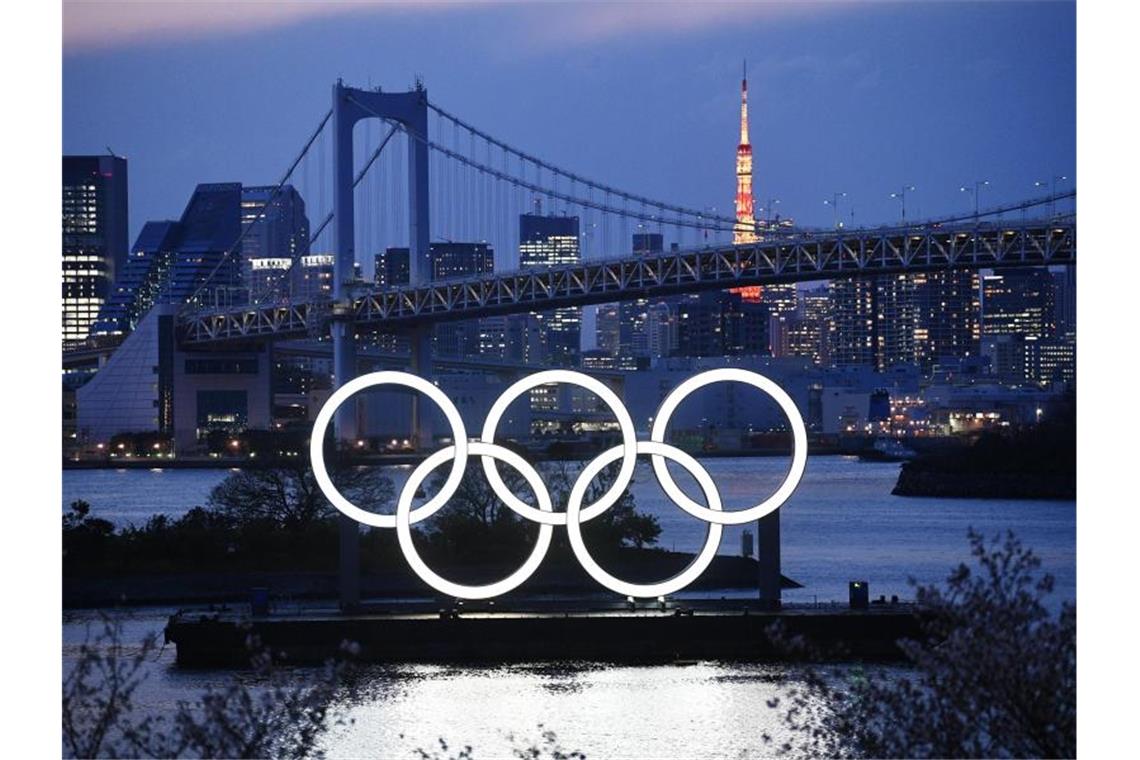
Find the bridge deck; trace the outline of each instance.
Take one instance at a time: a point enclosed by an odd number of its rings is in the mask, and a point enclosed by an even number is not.
[[[358,330],[397,329],[411,325],[669,295],[743,286],[938,270],[1074,264],[1076,256],[1076,219],[975,223],[802,234],[753,244],[634,256],[403,287],[365,290],[337,308],[327,300],[187,312],[179,317],[183,343],[194,344],[273,340],[320,334],[335,312],[352,319]]]

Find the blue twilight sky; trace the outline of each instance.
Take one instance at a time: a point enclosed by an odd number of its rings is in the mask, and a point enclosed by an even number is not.
[[[197,182],[274,183],[328,106],[330,85],[338,76],[355,85],[405,89],[419,74],[435,102],[508,142],[600,181],[692,207],[732,208],[741,60],[748,58],[757,206],[779,197],[781,213],[806,224],[831,224],[832,213],[822,200],[845,190],[859,225],[896,220],[900,209],[889,193],[908,183],[918,188],[907,200],[909,218],[971,210],[973,202],[959,186],[987,178],[982,205],[1036,195],[1034,181],[1075,173],[1075,4],[1066,2],[910,3],[652,3],[338,2],[139,3],[64,2],[63,152],[100,154],[109,146],[129,159],[132,239],[146,219],[178,217]]]

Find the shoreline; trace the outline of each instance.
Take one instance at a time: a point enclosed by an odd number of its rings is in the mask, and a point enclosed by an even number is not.
[[[267,460],[252,460],[245,458],[213,459],[184,458],[164,460],[132,459],[100,460],[62,460],[62,470],[153,470],[176,469],[207,469],[230,470],[256,466]],[[697,458],[764,458],[787,457],[791,454],[787,449],[697,451],[688,453]],[[346,460],[349,464],[361,466],[399,466],[416,465],[426,459],[426,455],[402,454],[367,457],[354,457]],[[537,462],[552,461],[589,461],[601,452],[579,453],[575,452],[555,456],[544,454],[532,454],[527,458]],[[809,451],[809,457],[838,456],[857,456],[860,448],[816,447]]]
[[[336,571],[241,570],[157,572],[122,575],[64,576],[62,584],[63,609],[167,605],[248,604],[253,588],[267,588],[271,601],[288,605],[300,601],[338,600],[338,575]],[[518,593],[525,595],[578,594],[598,593],[599,587],[578,565],[554,560],[542,566]],[[399,565],[376,572],[360,572],[361,597],[405,599],[434,598],[439,595],[404,566]],[[759,567],[755,559],[718,554],[701,577],[687,588],[694,591],[757,589]],[[614,563],[614,571],[636,582],[666,577],[688,564],[693,554],[653,549],[626,549],[622,558]],[[489,578],[507,576],[514,568],[480,566],[474,571]],[[446,576],[472,573],[471,569],[441,567],[437,571]],[[799,585],[785,578],[785,589]]]

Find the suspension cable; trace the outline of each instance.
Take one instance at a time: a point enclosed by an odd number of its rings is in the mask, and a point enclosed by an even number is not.
[[[187,303],[194,302],[225,263],[231,257],[254,226],[262,220],[278,197],[295,170],[306,155],[309,149],[321,134],[333,113],[331,108],[324,116],[315,130],[275,187],[269,198],[255,218],[250,221],[240,233],[238,237],[188,300]]]

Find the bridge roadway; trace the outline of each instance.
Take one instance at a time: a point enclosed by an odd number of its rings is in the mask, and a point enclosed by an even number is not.
[[[1076,264],[1076,220],[1072,217],[1063,219],[929,224],[924,226],[795,233],[788,237],[746,244],[581,262],[576,264],[375,290],[364,286],[344,302],[319,301],[188,311],[179,316],[180,338],[184,347],[211,347],[226,343],[288,339],[326,333],[328,319],[351,319],[357,331],[396,330],[430,323],[745,286],[940,270]]]

